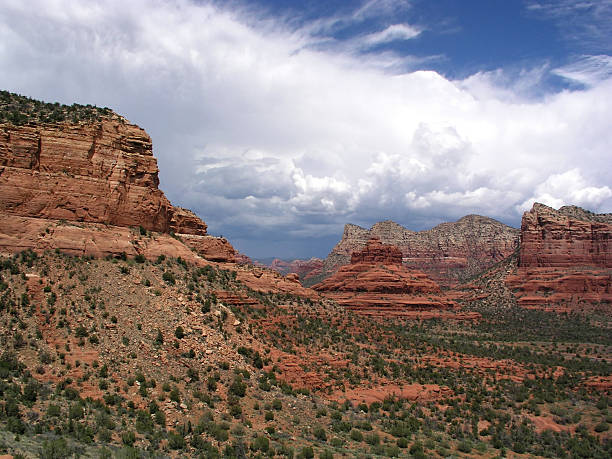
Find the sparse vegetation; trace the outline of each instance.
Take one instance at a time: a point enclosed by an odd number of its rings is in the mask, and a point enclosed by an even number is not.
[[[47,103],[5,91],[0,91],[0,123],[7,122],[16,125],[43,123],[55,124],[59,123],[68,122],[72,123],[100,121],[105,118],[109,118],[122,119],[108,108],[102,108],[90,105],[82,105],[78,104],[66,105],[58,103]]]
[[[343,454],[394,457],[498,456],[511,453],[553,457],[610,457],[610,397],[586,384],[592,377],[610,377],[610,319],[597,314],[564,317],[549,313],[508,308],[500,312],[473,304],[484,316],[479,323],[379,321],[354,315],[332,303],[289,295],[255,292],[234,279],[231,271],[162,259],[156,264],[126,260],[129,271],[123,275],[112,260],[89,260],[52,253],[36,257],[0,257],[0,315],[2,352],[0,366],[0,434],[11,452],[58,454],[143,454],[145,450],[204,457],[275,455],[306,457],[339,457]],[[428,384],[440,389],[431,399],[422,395],[418,401],[394,397],[392,390],[378,401],[359,399],[361,388],[416,387]],[[558,432],[540,428],[538,418],[558,427]],[[45,276],[25,278],[20,273],[45,271]],[[563,320],[573,321],[574,327],[565,326]]]

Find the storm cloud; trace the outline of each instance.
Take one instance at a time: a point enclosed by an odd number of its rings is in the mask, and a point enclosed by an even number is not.
[[[536,200],[552,205],[577,204],[595,211],[612,211],[612,128],[612,82],[608,56],[580,56],[574,65],[557,69],[541,66],[510,75],[503,71],[476,73],[457,81],[430,70],[409,69],[413,58],[387,52],[355,54],[355,46],[321,46],[320,28],[296,27],[251,8],[178,0],[82,1],[5,1],[0,7],[0,81],[2,88],[40,99],[111,107],[151,133],[161,172],[161,187],[175,204],[191,208],[207,222],[212,233],[226,235],[239,249],[254,256],[277,255],[295,256],[324,255],[346,221],[366,225],[389,218],[416,230],[471,213],[481,213],[517,225],[522,212]],[[423,25],[395,24],[364,36],[361,44],[417,38]],[[581,82],[575,88],[552,91],[532,91],[549,72]]]

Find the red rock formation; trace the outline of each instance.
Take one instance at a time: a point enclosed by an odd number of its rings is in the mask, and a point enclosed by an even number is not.
[[[201,256],[208,260],[218,262],[226,262],[235,263],[235,250],[231,244],[224,238],[207,235],[179,234],[179,236],[184,243],[196,251]]]
[[[158,187],[159,181],[156,161],[152,154],[151,140],[145,131],[134,125],[116,120],[107,119],[95,124],[76,124],[21,126],[3,124],[0,128],[0,193],[3,197],[0,203],[0,212],[20,216],[100,223],[118,226],[142,226],[150,231],[167,232],[172,230],[170,223],[175,210]],[[206,227],[201,220],[197,233],[206,234]]]
[[[586,266],[604,268],[612,268],[612,214],[593,214],[574,206],[565,206],[556,211],[552,208],[535,202],[531,211],[524,213],[521,228],[521,244],[519,262],[519,266],[524,268],[543,267],[563,268],[567,267]]]
[[[190,210],[179,207],[173,207],[170,216],[169,227],[171,231],[178,234],[201,235],[205,235],[207,227],[201,219]]]
[[[234,249],[225,239],[208,236],[206,224],[189,210],[172,206],[159,187],[157,162],[152,153],[151,139],[145,131],[113,113],[98,122],[26,125],[0,124],[0,244],[5,251],[13,251],[29,248],[56,248],[73,253],[107,254],[121,247],[129,254],[137,249],[127,247],[114,236],[110,227],[141,227],[149,231],[182,235],[187,245],[209,260],[234,262]],[[30,229],[51,226],[60,221],[78,222],[82,225],[78,233],[68,237],[66,231],[60,230],[56,236],[39,237],[38,233],[24,233],[15,242],[14,227],[20,218],[30,219],[23,226]],[[91,225],[91,235],[85,234],[89,224],[109,224],[109,236],[105,238],[98,227]],[[37,224],[31,219],[41,219]]]
[[[69,254],[103,256],[125,254],[130,257],[140,254],[152,260],[161,255],[180,258],[197,265],[205,265],[211,262],[235,263],[235,250],[226,239],[207,235],[205,223],[189,210],[172,206],[159,187],[157,162],[152,153],[151,140],[145,131],[109,111],[99,121],[50,124],[41,122],[18,126],[10,123],[0,124],[0,252],[17,252],[28,248],[40,251],[58,249]],[[266,292],[287,293],[313,298],[318,296],[314,291],[304,288],[296,278],[286,278],[274,272],[258,268],[242,267],[232,264],[229,268],[237,271],[237,278],[253,289]]]
[[[382,244],[379,238],[372,237],[366,246],[363,250],[351,253],[351,264],[372,264],[395,265],[402,266],[402,253],[400,249],[395,246]]]
[[[287,261],[279,259],[274,259],[269,265],[270,268],[280,273],[285,275],[290,273],[294,273],[298,275],[300,279],[306,280],[311,278],[320,274],[323,264],[323,260],[314,257],[308,260],[296,259],[291,261]]]
[[[329,276],[341,266],[348,264],[352,253],[364,247],[371,236],[379,237],[383,243],[395,245],[401,250],[404,264],[411,269],[416,269],[424,272],[441,285],[450,286],[477,274],[512,254],[518,247],[518,230],[489,218],[473,215],[469,215],[453,223],[443,223],[430,230],[417,232],[408,230],[391,221],[378,222],[369,230],[350,224],[345,225],[344,233],[342,239],[332,250],[324,262],[322,272],[324,276]]]
[[[253,265],[253,262],[250,257],[249,257],[245,254],[236,251],[235,255],[235,259],[237,264],[242,265]]]
[[[530,211],[524,213],[521,228],[521,245],[517,273],[507,277],[506,284],[516,294],[518,303],[524,306],[560,310],[599,307],[609,309],[612,302],[612,276],[610,272],[612,265],[612,214],[594,214],[574,206],[563,207],[558,210],[536,203]]]
[[[314,291],[301,285],[298,279],[289,276],[285,277],[278,273],[269,269],[251,266],[247,267],[243,267],[237,273],[237,279],[251,289],[265,293],[288,293],[308,298],[316,299],[318,296]]]
[[[397,247],[382,244],[378,238],[372,238],[364,249],[351,255],[351,264],[340,268],[334,275],[313,287],[316,290],[357,312],[369,315],[400,315],[418,310],[447,309],[455,306],[454,302],[442,297],[439,286],[425,274],[419,271],[409,270],[402,265],[401,253]]]
[[[64,253],[81,256],[86,255],[92,255],[96,257],[115,256],[125,253],[129,258],[141,254],[152,261],[160,255],[179,257],[190,263],[201,264],[204,260],[183,243],[167,234],[159,233],[153,233],[148,236],[141,235],[138,229],[94,223],[83,223],[0,214],[0,252],[9,252],[13,253],[28,249],[32,249],[39,252],[57,249]],[[205,238],[210,236],[200,236]]]

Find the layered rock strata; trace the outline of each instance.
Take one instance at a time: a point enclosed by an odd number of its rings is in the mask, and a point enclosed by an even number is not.
[[[363,249],[352,254],[350,264],[342,267],[333,275],[312,288],[335,300],[340,304],[360,314],[379,316],[396,316],[409,315],[415,311],[442,310],[454,307],[455,303],[441,295],[440,287],[423,272],[407,269],[402,263],[402,252],[396,247],[382,243],[378,238],[371,238]]]
[[[521,228],[521,243],[517,272],[506,279],[506,283],[516,296],[519,304],[527,307],[544,308],[564,311],[585,308],[599,308],[610,309],[612,301],[612,214],[594,214],[575,206],[566,206],[557,210],[536,202],[531,210],[524,213]]]
[[[397,246],[400,250],[406,267],[424,272],[441,285],[452,286],[477,274],[515,252],[518,246],[519,231],[490,218],[474,215],[470,215],[452,223],[443,223],[429,230],[416,232],[411,231],[392,221],[377,222],[370,230],[351,224],[345,225],[342,239],[332,250],[328,257],[324,260],[321,277],[327,277],[349,262],[352,253],[363,248],[372,236],[378,237],[383,243]]]
[[[151,139],[144,130],[114,114],[96,122],[26,125],[0,124],[0,241],[0,248],[6,251],[15,251],[29,248],[41,250],[55,247],[70,253],[101,255],[121,253],[142,253],[127,234],[117,237],[131,227],[141,228],[143,232],[174,233],[182,237],[184,243],[208,260],[234,262],[234,248],[224,239],[207,235],[207,225],[191,211],[173,206],[159,188],[157,161],[153,155]],[[97,224],[108,225],[107,235]],[[169,242],[163,244],[167,250],[176,245]],[[62,225],[65,221],[76,225]],[[16,234],[21,229],[23,234]]]
[[[264,292],[287,293],[315,298],[317,293],[303,287],[294,277],[284,277],[275,272],[235,265],[236,251],[226,239],[207,235],[207,225],[191,211],[173,206],[159,188],[157,161],[153,155],[151,139],[145,131],[110,110],[87,106],[44,104],[3,91],[0,98],[0,120],[13,120],[0,124],[0,252],[16,253],[26,249],[38,251],[55,250],[74,255],[145,257],[153,260],[160,256],[177,257],[200,266],[219,262],[224,269],[236,271],[236,276],[252,289]],[[50,118],[39,110],[41,106],[50,106],[54,115]]]

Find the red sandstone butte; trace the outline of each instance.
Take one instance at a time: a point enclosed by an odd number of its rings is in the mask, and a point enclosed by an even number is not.
[[[144,130],[115,114],[99,121],[87,123],[46,123],[17,126],[9,123],[0,124],[0,250],[16,251],[28,248],[39,250],[58,248],[67,252],[99,255],[120,252],[144,252],[127,241],[131,238],[117,236],[121,228],[140,227],[151,232],[169,234],[174,233],[183,238],[183,242],[208,260],[234,262],[234,248],[224,239],[207,235],[207,225],[191,211],[173,206],[159,188],[157,161],[153,155],[151,138]],[[178,256],[173,243],[169,241],[163,243],[171,256]],[[154,242],[148,240],[149,252],[158,252]],[[108,226],[108,234],[100,227],[95,224]],[[73,229],[62,228],[69,221]],[[15,238],[18,230],[24,232]]]
[[[610,310],[612,299],[612,214],[595,214],[575,206],[566,206],[557,210],[536,202],[530,211],[524,213],[521,228],[521,243],[517,273],[506,278],[506,285],[514,292],[519,304],[526,307],[550,309],[561,311],[596,308]]]
[[[378,238],[372,238],[362,250],[354,252],[351,256],[351,264],[340,268],[335,274],[312,288],[351,310],[364,315],[381,316],[400,316],[413,317],[415,311],[443,310],[453,308],[455,303],[441,295],[440,287],[423,272],[406,269],[402,263],[402,253],[397,247],[381,243]]]

